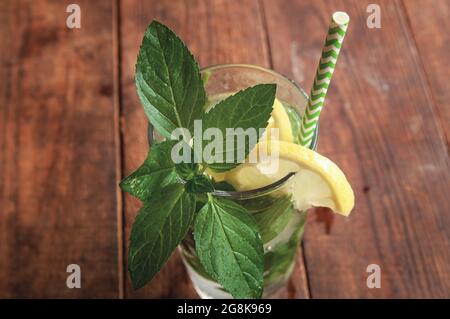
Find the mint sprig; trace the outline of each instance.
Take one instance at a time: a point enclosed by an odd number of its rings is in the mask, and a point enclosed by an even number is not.
[[[206,100],[206,96],[198,65],[194,58],[185,45],[170,29],[157,21],[153,21],[145,33],[137,60],[135,82],[136,80],[137,91],[147,117],[160,134],[169,139],[172,132],[177,128],[187,128],[192,132],[194,120],[200,118]]]
[[[177,180],[177,175],[175,172],[175,165],[170,156],[172,147],[175,145],[176,141],[164,141],[160,143],[154,143],[143,164],[134,172],[120,182],[120,187],[126,192],[127,192],[145,202],[155,190],[159,190],[165,186],[173,183]]]
[[[129,252],[129,266],[133,287],[137,289],[145,285],[160,269],[168,259],[174,250],[185,236],[194,216],[195,206],[195,195],[186,192],[184,185],[180,184],[172,184],[161,189],[153,194],[151,200],[146,201],[137,216],[131,233]]]
[[[217,183],[206,174],[207,168],[217,171],[227,171],[240,164],[257,142],[269,120],[276,91],[276,84],[261,84],[241,91],[227,98],[206,113],[206,94],[197,63],[183,42],[169,28],[154,20],[145,33],[136,65],[136,81],[137,91],[146,114],[155,129],[166,138],[164,142],[153,144],[145,162],[133,173],[120,183],[122,189],[144,202],[132,228],[129,252],[129,268],[133,285],[136,290],[149,282],[164,264],[192,226],[194,227],[194,238],[199,259],[205,270],[236,298],[258,298],[262,296],[264,259],[263,244],[256,222],[247,209],[234,202],[213,196],[214,189],[234,190],[233,186],[224,181]],[[170,141],[172,131],[178,128],[187,128],[193,137],[194,122],[197,118],[202,120],[203,132],[210,128],[217,128],[222,134],[222,145],[226,145],[230,135],[227,129],[241,129],[233,132],[234,147],[222,152],[222,161],[215,156],[205,158],[203,152],[199,163],[193,163],[194,155],[190,156],[192,162],[175,164],[171,156],[172,148],[181,141]],[[204,150],[202,141],[195,138],[191,141],[184,136],[184,142]],[[256,129],[256,140],[249,140],[245,135],[248,129]],[[237,140],[244,137],[244,144],[238,145]],[[210,154],[218,155],[219,150]]]
[[[275,238],[287,225],[296,213],[291,200],[291,196],[283,196],[278,198],[267,208],[265,208],[264,214],[255,214],[255,220],[256,222],[263,241],[263,243],[267,243],[271,240]]]
[[[186,187],[187,191],[192,193],[199,194],[213,192],[214,188],[213,184],[211,180],[208,176],[201,174],[199,175],[195,175],[191,180],[187,181]]]
[[[236,298],[260,298],[263,290],[263,245],[255,221],[245,208],[229,200],[209,196],[208,203],[197,213],[194,229],[194,237],[198,256],[207,273],[215,279]]]
[[[222,144],[226,145],[227,141],[233,140],[233,147],[226,147],[224,152],[216,151],[213,155],[221,160],[218,162],[208,158],[205,159],[209,167],[217,171],[226,171],[231,169],[242,163],[251,150],[256,145],[257,139],[250,140],[247,135],[247,130],[254,130],[258,139],[262,134],[267,126],[271,114],[275,96],[276,88],[276,84],[260,84],[241,91],[236,94],[232,95],[220,102],[211,110],[202,117],[203,130],[205,131],[210,128],[216,128],[221,131],[223,139]],[[232,135],[228,132],[230,128],[236,128]],[[244,141],[244,143],[239,144],[239,140]]]

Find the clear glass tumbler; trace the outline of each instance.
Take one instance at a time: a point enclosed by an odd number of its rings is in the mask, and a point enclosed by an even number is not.
[[[306,211],[297,211],[289,201],[289,191],[290,175],[272,184],[258,189],[241,192],[215,191],[214,196],[227,198],[234,201],[247,208],[256,220],[264,242],[264,298],[269,298],[285,285],[291,274],[294,266],[296,253],[302,237],[306,218]],[[277,83],[276,97],[281,101],[284,106],[294,112],[298,120],[305,109],[307,101],[307,95],[293,82],[287,78],[271,70],[251,65],[228,64],[209,67],[202,70],[207,96],[212,100],[261,83]],[[203,298],[233,298],[216,282],[206,273],[200,263],[196,253],[192,232],[190,230],[180,246],[181,255],[197,293]],[[316,130],[311,148],[315,149],[317,142],[318,129]],[[273,221],[274,209],[278,210],[280,220]],[[283,225],[281,232],[279,224]]]

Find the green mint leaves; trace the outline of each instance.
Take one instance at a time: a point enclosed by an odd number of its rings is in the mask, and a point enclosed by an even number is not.
[[[208,170],[225,171],[232,169],[241,163],[256,144],[268,123],[272,111],[276,90],[276,84],[261,84],[241,91],[220,102],[206,113],[207,101],[204,85],[208,80],[208,76],[202,78],[196,61],[183,42],[169,28],[154,20],[145,33],[136,64],[136,81],[137,91],[146,114],[153,127],[167,140],[152,145],[146,160],[139,168],[120,183],[120,188],[144,202],[132,228],[129,251],[129,269],[134,289],[138,289],[150,281],[161,268],[188,232],[194,230],[195,245],[199,259],[205,271],[236,298],[261,298],[264,284],[263,278],[264,260],[263,242],[254,218],[245,208],[232,201],[220,198],[215,191],[234,191],[233,186],[224,181],[217,183],[207,174]],[[202,141],[208,129],[213,129],[220,133],[219,144],[226,146],[225,151]],[[173,155],[181,150],[194,150],[200,148],[201,158],[192,152],[180,162]],[[188,130],[181,135],[185,140],[171,140],[172,133],[181,127]],[[195,133],[194,120],[201,120],[202,126],[200,139]],[[281,204],[273,210],[283,211],[287,206]],[[246,134],[251,130],[255,131],[253,140]],[[270,224],[273,220],[263,220],[261,224]],[[228,148],[230,137],[233,144]]]
[[[263,242],[263,243],[267,243],[271,240],[275,238],[287,225],[292,218],[296,213],[293,207],[291,200],[291,196],[283,196],[276,199],[273,204],[266,208],[263,214],[255,214],[254,218],[258,226]]]
[[[186,187],[188,191],[189,192],[199,194],[213,192],[214,188],[213,184],[211,180],[208,176],[201,174],[199,175],[195,175],[191,180],[187,181]]]
[[[255,221],[245,208],[229,200],[210,197],[209,202],[197,213],[194,229],[194,237],[198,256],[205,270],[236,298],[260,298],[263,290],[263,272],[264,268],[263,257],[263,245]]]
[[[145,33],[136,64],[136,81],[137,91],[147,117],[160,134],[169,139],[173,131],[177,128],[193,129],[193,121],[201,117],[206,98],[202,80],[197,63],[183,42],[169,29],[157,21],[153,21]]]
[[[143,201],[149,199],[151,194],[156,190],[157,191],[161,188],[176,181],[175,165],[170,156],[172,147],[175,145],[176,141],[164,141],[163,143],[154,143],[145,161],[136,171],[121,181],[120,186],[125,192],[127,192]]]
[[[133,287],[137,289],[145,285],[159,270],[163,266],[174,250],[185,236],[193,218],[195,207],[195,196],[186,192],[183,184],[172,184],[161,189],[152,196],[151,201],[145,202],[136,219],[132,229],[130,242],[129,255],[129,266]]]
[[[248,130],[255,130],[254,136],[259,138],[264,131],[267,125],[271,114],[275,96],[276,88],[276,84],[261,84],[241,91],[233,95],[218,103],[214,108],[204,115],[202,119],[203,130],[205,131],[210,128],[216,128],[220,130],[223,138],[221,145],[226,145],[226,143],[232,141],[232,147],[224,147],[225,152],[219,149],[214,152],[207,152],[213,155],[209,158],[205,159],[209,167],[217,171],[225,171],[235,167],[244,161],[250,151],[257,143],[256,139],[251,140],[246,137]],[[218,157],[218,161],[214,159]]]

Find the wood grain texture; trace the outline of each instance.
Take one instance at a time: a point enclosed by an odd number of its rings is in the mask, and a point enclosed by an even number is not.
[[[297,266],[288,285],[277,297],[288,298],[322,297],[418,298],[450,297],[450,205],[448,194],[450,187],[449,161],[450,115],[448,106],[450,69],[445,60],[449,47],[446,34],[450,5],[447,0],[381,0],[382,29],[367,29],[366,24],[368,0],[161,0],[76,1],[82,9],[82,29],[73,31],[66,28],[66,7],[72,0],[2,0],[0,4],[0,147],[0,298],[30,297],[85,298],[117,297],[140,298],[198,298],[176,252],[152,283],[136,293],[132,291],[121,251],[126,249],[131,226],[141,204],[128,196],[124,198],[124,230],[121,224],[121,194],[116,180],[132,171],[143,161],[148,148],[146,134],[147,122],[137,97],[133,78],[137,52],[145,29],[154,17],[168,25],[184,39],[202,66],[223,63],[248,63],[271,67],[293,79],[309,91],[331,14],[336,10],[345,10],[352,16],[349,29],[321,119],[319,150],[342,167],[356,192],[356,207],[350,218],[335,216],[320,208],[309,216],[303,254],[299,254]],[[82,267],[82,289],[68,289],[66,267],[73,262]],[[368,289],[366,267],[372,263],[380,264],[382,271],[382,289]],[[119,126],[123,147],[119,144]]]
[[[215,0],[211,1],[183,1],[179,0],[151,1],[137,1],[123,0],[121,4],[121,34],[122,112],[124,163],[124,175],[128,174],[138,167],[145,157],[148,147],[146,134],[147,122],[137,97],[134,82],[134,65],[143,34],[149,23],[155,18],[172,28],[185,42],[203,67],[214,64],[229,63],[248,63],[270,67],[270,62],[263,22],[258,1],[254,0],[236,1]],[[133,293],[127,273],[126,297],[160,297],[197,298],[177,252],[149,285]],[[301,254],[299,254],[299,261],[292,280],[286,290],[280,292],[281,297],[303,298],[308,295],[304,268]],[[127,246],[131,227],[141,203],[127,195],[124,200],[125,220],[126,225],[125,236]]]
[[[118,287],[116,199],[113,106],[112,94],[113,88],[111,10],[111,1],[77,1],[82,11],[82,29],[70,31],[66,26],[66,7],[70,1],[11,1],[0,1],[0,36],[2,40],[0,58],[0,75],[2,79],[0,85],[0,298],[91,297],[118,297]],[[82,289],[67,289],[66,284],[66,266],[73,263],[80,265]]]
[[[265,0],[264,4],[267,20],[274,69],[288,74],[309,91],[332,12],[339,10],[347,11],[352,19],[321,118],[319,151],[341,166],[356,191],[356,206],[350,218],[337,217],[333,218],[330,233],[312,214],[306,229],[305,249],[307,272],[313,298],[334,298],[375,297],[398,298],[421,297],[450,297],[450,207],[448,192],[450,188],[449,159],[441,129],[436,120],[436,102],[431,98],[420,60],[430,59],[427,68],[429,73],[440,66],[428,49],[418,49],[423,56],[419,58],[403,7],[399,1],[376,1],[381,7],[382,29],[368,29],[366,25],[368,1],[277,1]],[[380,264],[382,272],[382,285],[380,289],[368,289],[366,285],[366,266],[373,263]],[[447,66],[436,85],[445,85]],[[445,88],[434,94],[445,96],[448,92]]]
[[[422,1],[416,0],[403,1],[408,22],[412,31],[414,41],[418,51],[419,59],[425,71],[431,93],[433,104],[436,108],[436,115],[440,118],[437,119],[445,134],[447,143],[447,148],[450,149],[450,108],[448,104],[450,100],[450,68],[448,65],[448,53],[450,50],[450,45],[448,33],[450,29],[450,2],[443,0]]]

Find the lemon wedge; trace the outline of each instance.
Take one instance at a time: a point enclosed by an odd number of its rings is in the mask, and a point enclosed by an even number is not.
[[[293,142],[293,137],[291,123],[288,115],[283,104],[279,100],[275,98],[271,115],[268,122],[268,126],[266,127],[266,131],[264,135],[261,140],[262,141],[272,140],[277,139],[283,141],[289,142]],[[271,135],[271,129],[278,129],[278,139]]]
[[[285,108],[281,102],[276,98],[275,98],[272,111],[271,116],[268,121],[268,124],[264,133],[260,140],[260,144],[261,143],[276,139],[271,133],[272,133],[271,129],[278,129],[278,137],[277,139],[288,142],[293,142],[292,126]],[[215,179],[216,182],[225,181],[225,173],[221,173],[213,171],[214,170],[207,169],[206,172]],[[220,95],[210,98],[210,104],[209,108],[213,106],[223,99],[229,95],[227,94],[225,95]]]
[[[291,172],[296,174],[290,178],[285,191],[291,194],[295,208],[299,210],[305,210],[312,207],[327,207],[340,214],[348,216],[354,205],[354,193],[344,174],[338,166],[327,158],[308,148],[293,143],[272,140],[268,142],[259,143],[252,152],[259,152],[260,148],[266,149],[265,153],[275,155],[278,149],[278,156],[271,156],[261,157],[257,163],[246,162],[225,173],[223,178],[230,183],[239,191],[243,191],[266,186],[283,178]]]

